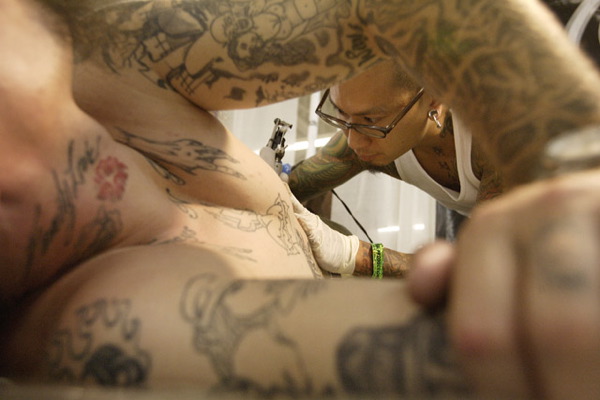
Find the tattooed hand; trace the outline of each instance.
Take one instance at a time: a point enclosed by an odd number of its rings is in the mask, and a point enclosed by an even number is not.
[[[569,175],[520,189],[502,199],[493,201],[476,212],[460,236],[456,252],[440,244],[417,254],[415,270],[411,278],[413,296],[424,304],[433,305],[443,299],[449,282],[450,268],[454,268],[449,301],[452,339],[468,374],[485,393],[503,393],[512,398],[519,396],[542,398],[597,398],[600,394],[600,376],[596,367],[600,350],[600,192],[600,169]]]

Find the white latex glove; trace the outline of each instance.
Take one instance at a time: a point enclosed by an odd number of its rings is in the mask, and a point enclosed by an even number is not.
[[[315,258],[321,268],[332,273],[343,274],[353,274],[355,267],[355,262],[359,247],[359,239],[356,235],[347,236],[332,229],[328,226],[316,215],[308,211],[292,194],[291,198],[296,216],[308,237]]]

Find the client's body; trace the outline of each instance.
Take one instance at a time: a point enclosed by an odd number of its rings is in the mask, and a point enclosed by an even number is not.
[[[0,165],[4,172],[0,178],[0,258],[2,269],[0,284],[2,320],[8,327],[3,331],[1,372],[10,376],[32,376],[36,369],[48,373],[45,358],[51,330],[56,327],[66,304],[82,306],[71,297],[105,290],[102,297],[109,300],[123,295],[114,281],[116,272],[129,289],[149,275],[159,283],[168,281],[165,269],[186,271],[186,280],[191,274],[209,270],[219,275],[238,278],[308,278],[321,277],[304,234],[292,212],[288,190],[272,170],[219,123],[217,119],[174,92],[160,87],[133,68],[109,69],[97,53],[76,65],[73,93],[71,43],[53,32],[61,27],[27,2],[11,1],[1,7],[0,47],[11,61],[0,66],[0,112]],[[165,288],[145,285],[142,292],[154,295]]]
[[[78,65],[76,72],[75,101],[71,96],[69,44],[51,38],[40,24],[29,20],[21,23],[37,24],[38,31],[19,29],[22,43],[10,43],[13,36],[4,35],[2,46],[20,46],[23,50],[13,53],[15,65],[28,65],[25,71],[2,70],[3,79],[12,83],[4,87],[2,123],[5,131],[2,147],[4,170],[13,172],[2,177],[3,209],[3,228],[11,242],[4,241],[2,251],[4,273],[10,269],[12,279],[2,279],[3,298],[14,298],[45,284],[59,271],[63,272],[84,260],[112,248],[177,242],[203,249],[209,248],[239,256],[240,264],[253,264],[250,268],[242,265],[235,273],[245,277],[311,277],[319,275],[301,230],[292,215],[287,189],[267,165],[229,133],[215,118],[172,91],[158,88],[141,74],[122,69],[117,73],[104,70],[92,59]],[[266,261],[283,258],[287,260],[277,268],[266,265]]]
[[[64,27],[30,0],[4,0],[0,2],[0,294],[0,374],[13,380],[155,387],[161,384],[217,389],[226,388],[299,398],[308,395],[391,392],[416,398],[444,394],[465,398],[460,369],[453,361],[442,318],[432,314],[417,314],[400,281],[277,279],[320,276],[300,227],[293,217],[288,192],[274,172],[221,126],[206,110],[250,107],[314,92],[351,77],[384,58],[398,55],[425,87],[467,121],[511,185],[533,180],[545,143],[568,129],[600,122],[600,83],[596,72],[536,0],[418,1],[306,0],[43,0],[66,8],[75,50],[75,64]],[[597,170],[572,180],[572,193],[585,193],[566,224],[568,236],[547,236],[547,216],[563,215],[561,204],[541,207],[538,202],[516,202],[518,213],[492,213],[493,229],[485,225],[459,241],[458,276],[472,278],[451,288],[451,337],[474,385],[511,398],[547,398],[546,389],[557,398],[598,398],[597,284],[597,252],[583,253],[597,236]],[[586,232],[588,241],[566,241],[572,254],[592,254],[578,275],[572,275],[569,261],[545,274],[545,243],[563,243],[572,231]],[[548,290],[547,280],[559,276],[585,290],[585,297]],[[565,326],[585,339],[570,347],[555,332],[565,332]],[[521,191],[493,202],[498,209],[511,211]],[[554,200],[574,198],[541,182],[532,189],[546,188]],[[509,237],[507,218],[527,228]],[[542,260],[526,266],[516,261]]]

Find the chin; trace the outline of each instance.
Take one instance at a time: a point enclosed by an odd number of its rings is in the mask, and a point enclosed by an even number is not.
[[[367,170],[371,172],[381,172],[381,168],[389,164],[390,163],[384,162],[373,161],[371,162],[366,163],[367,167]]]
[[[387,165],[394,161],[395,160],[388,160],[387,158],[383,158],[377,157],[379,158],[376,158],[367,162],[368,165],[376,167],[382,167]]]

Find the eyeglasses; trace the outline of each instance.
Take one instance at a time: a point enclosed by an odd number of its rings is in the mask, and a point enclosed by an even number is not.
[[[322,108],[329,95],[329,89],[326,90],[315,112],[322,120],[329,124],[346,132],[353,128],[357,132],[367,136],[378,138],[385,138],[394,128],[399,122],[410,110],[423,94],[425,88],[421,88],[412,100],[407,104],[390,124],[384,127],[374,125],[350,123],[323,112]]]

